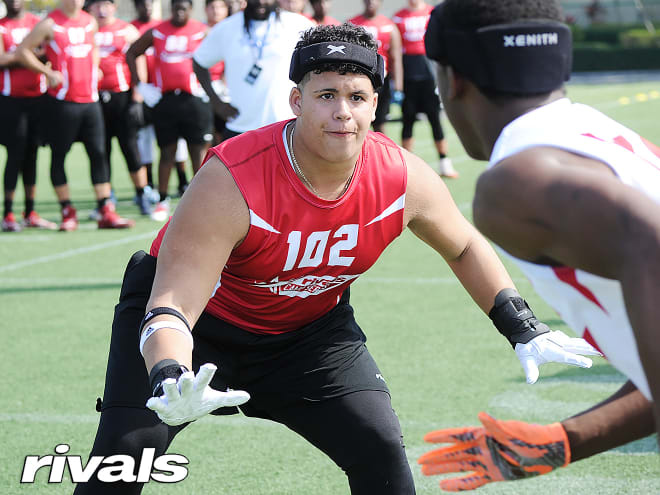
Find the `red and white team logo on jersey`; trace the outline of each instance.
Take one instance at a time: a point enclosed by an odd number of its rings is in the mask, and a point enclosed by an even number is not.
[[[163,93],[179,90],[194,94],[198,91],[199,85],[192,68],[192,55],[203,39],[207,30],[207,26],[199,21],[189,20],[184,26],[176,27],[169,21],[162,22],[153,28],[153,43],[156,60],[156,84]]]
[[[106,26],[100,27],[95,36],[95,40],[99,50],[100,61],[99,65],[103,76],[99,84],[99,89],[114,92],[124,92],[130,90],[130,72],[126,61],[125,54],[128,49],[129,45],[126,39],[129,24],[118,19],[111,24]]]
[[[93,58],[95,21],[92,16],[82,11],[74,18],[67,17],[61,10],[55,10],[48,15],[54,22],[53,28],[54,34],[53,38],[46,48],[46,55],[53,69],[62,73],[64,80],[60,86],[48,89],[48,93],[60,100],[87,103],[99,100],[97,91],[98,81],[97,69]]]
[[[399,11],[394,15],[393,20],[401,33],[402,41],[402,53],[405,55],[425,55],[424,37],[431,12],[433,7],[425,4],[421,10],[412,10],[405,8]]]

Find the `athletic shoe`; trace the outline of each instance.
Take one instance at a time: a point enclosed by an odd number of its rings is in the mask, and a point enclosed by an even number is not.
[[[119,229],[132,227],[136,224],[134,220],[122,218],[115,210],[114,204],[111,202],[107,202],[99,211],[101,217],[98,221],[98,229]]]
[[[170,211],[169,199],[164,199],[166,200],[160,202],[156,204],[150,216],[152,220],[162,222],[166,221],[169,217]]]
[[[21,231],[21,226],[16,220],[15,216],[13,212],[9,212],[3,219],[1,225],[3,232],[17,232]]]
[[[59,227],[59,231],[75,231],[78,227],[78,223],[76,211],[73,206],[70,205],[62,209],[62,221]]]
[[[97,221],[101,220],[101,214],[98,208],[93,208],[95,209],[91,210],[88,216],[88,219],[93,221]]]
[[[459,177],[459,173],[455,170],[451,161],[449,158],[445,157],[446,158],[441,158],[438,164],[438,172],[441,177],[450,178],[455,179]]]
[[[30,228],[35,228],[51,230],[57,230],[57,224],[53,222],[47,220],[41,217],[37,212],[33,210],[26,217],[25,213],[22,223],[23,227]]]
[[[155,204],[159,202],[160,196],[158,192],[148,185],[144,187],[143,197],[144,195],[151,204]],[[135,195],[133,200],[136,205],[140,205],[139,204],[140,199],[138,195]]]
[[[145,191],[141,196],[136,196],[136,203],[139,208],[141,215],[150,215],[152,209],[152,205],[150,200]]]

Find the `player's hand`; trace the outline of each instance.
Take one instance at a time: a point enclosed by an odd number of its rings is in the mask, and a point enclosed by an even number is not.
[[[431,443],[449,443],[453,444],[429,452],[421,456],[417,462],[422,465],[422,473],[427,476],[446,473],[471,472],[465,475],[441,480],[440,487],[447,491],[460,491],[471,490],[491,482],[521,479],[548,473],[556,468],[566,466],[570,461],[570,449],[565,430],[560,423],[545,425],[530,424],[519,421],[499,421],[482,411],[478,416],[484,427],[470,427],[452,428],[431,432],[425,435],[424,440]]]
[[[143,103],[135,101],[131,101],[128,105],[126,110],[128,119],[131,124],[137,128],[143,127],[146,123],[144,114],[144,110]]]
[[[229,103],[221,101],[218,97],[211,100],[214,112],[225,121],[229,121],[238,116],[240,111]]]
[[[162,93],[160,89],[152,84],[141,82],[137,86],[137,90],[143,98],[145,104],[149,107],[153,108],[159,102],[162,97]]]
[[[59,86],[63,83],[63,76],[61,72],[55,70],[51,70],[46,73],[47,85],[51,88],[55,88]]]
[[[404,98],[404,94],[403,92],[398,90],[394,90],[392,93],[391,102],[400,105],[403,103]]]
[[[190,371],[183,373],[177,381],[172,378],[165,379],[162,383],[163,395],[150,398],[145,405],[154,411],[163,422],[171,426],[192,422],[218,408],[228,406],[238,406],[248,401],[250,397],[246,391],[232,390],[224,392],[212,389],[209,384],[216,371],[217,367],[209,362],[201,366],[197,375]]]
[[[554,362],[578,366],[584,368],[591,368],[592,360],[579,354],[602,356],[602,354],[585,340],[580,338],[572,338],[560,331],[551,331],[537,336],[525,344],[519,343],[515,344],[515,351],[525,372],[527,383],[532,384],[536,382],[539,376],[539,366],[545,363]]]

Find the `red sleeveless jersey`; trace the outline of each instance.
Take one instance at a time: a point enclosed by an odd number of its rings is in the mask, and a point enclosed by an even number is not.
[[[397,28],[393,21],[383,15],[378,15],[372,18],[367,18],[361,15],[348,19],[348,22],[363,28],[376,40],[378,47],[378,52],[383,58],[385,62],[385,67],[386,71],[389,60],[389,54],[392,30]]]
[[[23,98],[39,96],[44,93],[46,88],[44,76],[23,67],[7,67],[2,69],[0,81],[0,95]],[[6,53],[12,53],[25,37],[40,20],[37,16],[28,12],[23,15],[20,19],[6,17],[0,20],[0,35]]]
[[[46,55],[54,70],[61,72],[64,78],[63,84],[57,87],[48,89],[48,93],[58,99],[80,103],[86,103],[98,101],[97,82],[97,72],[93,59],[95,22],[92,16],[83,11],[79,12],[75,18],[70,18],[58,9],[48,15],[54,22],[54,38],[46,46]]]
[[[124,92],[130,90],[130,72],[126,61],[125,54],[130,46],[126,39],[129,24],[121,20],[117,19],[111,24],[100,28],[94,37],[99,50],[100,60],[99,66],[103,74],[101,81],[99,81],[99,89],[114,92]]]
[[[401,33],[402,41],[402,53],[405,55],[425,55],[424,37],[431,12],[434,8],[426,3],[421,10],[412,10],[405,8],[400,10],[394,15],[393,20]]]
[[[147,81],[144,82],[155,83],[155,52],[153,46],[151,46],[145,51],[144,55],[146,59],[147,67]],[[151,20],[145,23],[140,21],[139,19],[135,19],[130,23],[138,29],[140,36],[150,29],[161,23],[163,21],[157,20]]]
[[[162,22],[153,28],[153,43],[156,59],[155,85],[164,93],[179,90],[194,94],[199,85],[192,68],[192,55],[203,39],[207,28],[205,24],[195,20],[190,20],[183,26],[179,27],[175,26],[169,21]]]
[[[223,142],[210,150],[227,166],[249,207],[250,227],[246,238],[230,255],[214,293],[205,309],[209,313],[250,332],[265,334],[275,334],[295,330],[324,315],[336,305],[341,295],[352,282],[374,264],[384,250],[403,230],[403,213],[407,180],[406,167],[400,148],[383,134],[369,132],[357,162],[354,176],[346,193],[337,200],[329,201],[318,198],[305,187],[292,168],[283,140],[283,130],[286,122],[279,122]],[[166,225],[152,244],[151,254],[157,256]]]

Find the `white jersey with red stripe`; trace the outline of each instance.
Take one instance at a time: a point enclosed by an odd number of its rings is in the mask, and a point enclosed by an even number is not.
[[[573,103],[563,98],[521,116],[507,125],[499,136],[490,159],[489,167],[495,166],[503,159],[531,147],[550,146],[598,160],[609,166],[619,180],[660,203],[660,149],[631,130],[589,106]],[[647,398],[651,399],[650,390],[640,360],[632,328],[627,315],[620,283],[569,267],[553,267],[534,264],[512,257],[532,283],[538,294],[559,314],[569,327],[596,345],[613,365],[630,379]]]
[[[346,192],[339,199],[331,201],[320,199],[306,188],[295,173],[289,157],[284,131],[287,122],[283,121],[239,136],[210,149],[227,166],[249,208],[250,226],[246,238],[230,255],[214,293],[205,309],[209,313],[250,332],[264,334],[276,334],[295,330],[319,318],[336,306],[342,294],[354,280],[372,266],[384,250],[403,231],[403,214],[407,178],[405,162],[400,147],[381,134],[369,132],[357,161],[354,175]],[[166,225],[152,244],[151,254],[157,256]]]
[[[127,41],[126,37],[133,30],[129,28],[130,24],[117,18],[113,23],[99,28],[95,36],[95,40],[99,50],[100,61],[99,66],[103,75],[102,79],[99,82],[99,90],[105,90],[113,92],[124,92],[130,90],[130,72],[127,64],[125,55],[130,45]]]

